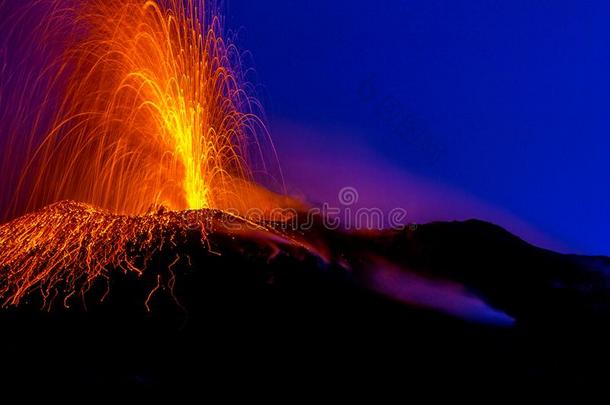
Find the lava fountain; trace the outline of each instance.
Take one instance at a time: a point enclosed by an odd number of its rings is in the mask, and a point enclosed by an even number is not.
[[[229,211],[244,218],[249,207],[272,207],[285,200],[257,185],[265,182],[271,187],[281,185],[281,172],[265,125],[261,107],[248,80],[236,46],[224,38],[217,4],[206,0],[36,0],[25,5],[8,2],[0,3],[2,20],[0,99],[2,170],[0,178],[2,220],[6,223],[0,227],[0,292],[4,305],[15,305],[37,288],[45,299],[60,293],[66,297],[87,291],[97,279],[108,277],[109,267],[140,273],[137,263],[166,243],[159,228],[168,217],[164,212],[183,212],[203,209]],[[135,240],[145,241],[136,254],[128,254]],[[195,226],[205,241],[205,227]]]
[[[24,79],[15,95],[3,99],[3,110],[13,115],[4,126],[3,169],[17,179],[5,218],[31,211],[61,200],[74,200],[122,214],[143,214],[153,206],[164,206],[172,210],[214,208],[243,210],[253,202],[246,200],[254,177],[275,172],[273,150],[261,116],[262,111],[244,74],[238,50],[221,36],[222,29],[216,6],[212,2],[197,0],[39,0],[27,6],[20,6],[6,22],[4,48],[10,50],[12,42],[25,35],[32,53],[22,51],[18,66],[31,71],[18,73],[18,77],[5,77],[4,87],[16,87],[11,81]],[[24,26],[22,19],[33,19],[42,16],[34,27]],[[14,154],[19,154],[23,164],[16,166]],[[42,68],[30,60],[44,61]],[[43,101],[33,106],[32,100]]]

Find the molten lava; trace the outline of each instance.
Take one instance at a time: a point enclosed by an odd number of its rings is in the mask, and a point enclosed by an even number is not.
[[[172,229],[199,233],[201,243],[206,244],[206,225],[199,220],[221,210],[247,217],[246,210],[255,207],[265,211],[287,201],[257,184],[282,185],[281,174],[262,116],[262,111],[247,79],[237,47],[222,37],[221,20],[213,0],[37,0],[24,4],[0,2],[0,70],[0,117],[2,123],[0,177],[0,220],[9,221],[0,227],[0,296],[2,305],[18,305],[31,291],[40,290],[45,308],[59,295],[67,306],[70,297],[86,293],[97,280],[108,279],[113,269],[143,273],[149,258],[173,240],[163,237]],[[173,280],[157,280],[170,287]]]
[[[20,304],[33,292],[39,293],[36,299],[40,301],[43,308],[48,309],[59,299],[67,308],[73,298],[81,298],[85,303],[85,295],[99,282],[107,286],[100,299],[104,299],[108,292],[113,271],[140,276],[146,271],[154,271],[158,283],[150,290],[149,299],[161,287],[173,291],[175,276],[171,268],[181,261],[190,266],[192,254],[223,254],[222,250],[216,250],[213,245],[216,240],[223,237],[234,238],[238,236],[243,242],[256,232],[263,232],[264,237],[254,236],[261,252],[278,250],[272,246],[278,243],[303,248],[303,244],[281,236],[270,226],[263,226],[223,211],[210,209],[175,211],[160,210],[143,215],[118,215],[81,203],[63,201],[26,215],[0,226],[0,306],[12,306]]]
[[[13,217],[61,200],[81,201],[120,214],[145,214],[151,207],[164,206],[172,210],[211,208],[243,210],[249,208],[252,183],[260,173],[275,175],[273,148],[260,115],[261,110],[242,71],[240,55],[235,46],[221,37],[221,21],[213,2],[201,0],[39,0],[14,12],[18,18],[36,12],[44,14],[33,28],[20,26],[13,18],[9,18],[5,48],[28,29],[26,40],[37,44],[31,51],[42,52],[42,56],[25,53],[22,68],[29,70],[20,96],[4,100],[8,107],[28,108],[29,119],[19,115],[5,129],[4,153],[22,152],[22,165],[15,165],[15,156],[4,156],[4,166],[11,165],[19,178],[12,203],[4,216]],[[45,66],[27,64],[30,57],[43,57]],[[43,99],[41,105],[28,105],[31,98]]]

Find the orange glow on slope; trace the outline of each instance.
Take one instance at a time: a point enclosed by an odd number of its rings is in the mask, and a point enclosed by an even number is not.
[[[0,226],[0,307],[20,304],[33,292],[39,292],[43,308],[49,309],[56,300],[68,307],[73,298],[84,298],[96,283],[106,284],[107,289],[101,300],[107,295],[113,270],[119,270],[126,274],[142,276],[154,259],[159,257],[164,250],[178,249],[189,241],[201,243],[201,252],[209,251],[208,232],[228,233],[227,222],[228,214],[218,210],[195,210],[163,212],[129,216],[113,214],[82,203],[65,201],[50,205],[39,211],[28,214]],[[165,269],[162,265],[156,277],[157,285],[150,291],[149,298],[162,286],[172,293],[175,280],[172,268],[179,260],[191,260],[186,256],[178,255]],[[244,229],[260,226],[235,216],[233,225]]]
[[[265,155],[275,156],[265,127],[259,116],[260,106],[252,96],[241,70],[239,52],[221,37],[221,22],[210,2],[197,0],[40,0],[33,3],[44,4],[50,8],[31,35],[42,42],[60,42],[64,49],[49,65],[41,69],[31,87],[44,94],[47,101],[60,94],[49,128],[36,138],[48,111],[41,105],[33,123],[22,123],[9,134],[11,143],[33,144],[22,169],[11,211],[22,214],[62,200],[80,201],[121,214],[144,214],[153,207],[164,206],[172,210],[211,208],[243,210],[258,202],[251,201],[254,173],[270,172]],[[30,134],[24,133],[23,125],[31,125]]]

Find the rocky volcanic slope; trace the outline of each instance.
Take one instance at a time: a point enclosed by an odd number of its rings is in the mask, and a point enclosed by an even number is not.
[[[143,218],[114,216],[81,204],[64,203],[29,215],[40,224],[48,223],[48,216],[63,213],[67,222],[76,218],[98,224],[110,221],[123,224],[114,230],[140,236],[111,245],[126,254],[102,269],[99,280],[89,280],[85,291],[49,306],[36,284],[16,307],[9,303],[0,313],[1,344],[5,347],[3,381],[15,384],[30,381],[57,386],[126,388],[147,391],[162,388],[217,389],[221,383],[249,384],[265,391],[277,384],[297,389],[336,386],[341,379],[349,381],[352,392],[384,385],[417,388],[424,382],[443,385],[449,382],[548,386],[561,382],[594,384],[606,375],[595,370],[607,357],[605,326],[610,318],[609,258],[558,254],[532,246],[496,226],[480,221],[435,223],[379,232],[349,233],[328,230],[319,225],[305,232],[279,223],[254,224],[213,211],[175,213],[160,211]],[[32,239],[19,233],[18,220],[0,227],[0,235],[17,234],[31,245]],[[75,286],[53,285],[59,298]],[[132,271],[120,260],[129,260],[143,272]],[[11,261],[0,263],[3,273],[12,272]],[[103,246],[104,240],[93,241],[90,234],[85,241]],[[262,364],[270,368],[266,374],[259,371]],[[85,264],[68,262],[84,270]],[[480,317],[481,313],[500,317]],[[79,261],[91,256],[76,256]]]

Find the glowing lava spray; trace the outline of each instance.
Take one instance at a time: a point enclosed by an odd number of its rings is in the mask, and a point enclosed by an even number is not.
[[[213,3],[205,0],[37,0],[26,6],[17,7],[4,23],[4,56],[23,60],[8,62],[22,70],[3,77],[4,144],[3,171],[13,184],[3,184],[3,190],[15,190],[4,216],[12,217],[65,199],[83,202],[121,214],[143,214],[152,207],[163,205],[171,210],[214,208],[240,210],[252,203],[248,200],[254,176],[275,171],[268,165],[276,159],[261,116],[261,109],[243,72],[240,55],[236,47],[222,38],[221,20]],[[8,55],[15,42],[27,43],[18,52]]]
[[[167,246],[176,246],[175,235],[199,232],[204,245],[208,232],[201,218],[230,210],[243,217],[247,208],[269,208],[283,198],[257,185],[266,181],[281,185],[281,176],[274,150],[262,118],[262,111],[246,76],[237,47],[222,37],[222,21],[212,0],[35,0],[28,2],[0,2],[0,191],[0,250],[0,305],[19,305],[32,291],[39,291],[44,307],[49,308],[56,297],[83,296],[99,280],[109,280],[112,269],[142,275],[150,260]],[[171,267],[157,274],[153,292],[163,284],[173,289],[174,278]],[[177,254],[172,264],[191,259]]]

